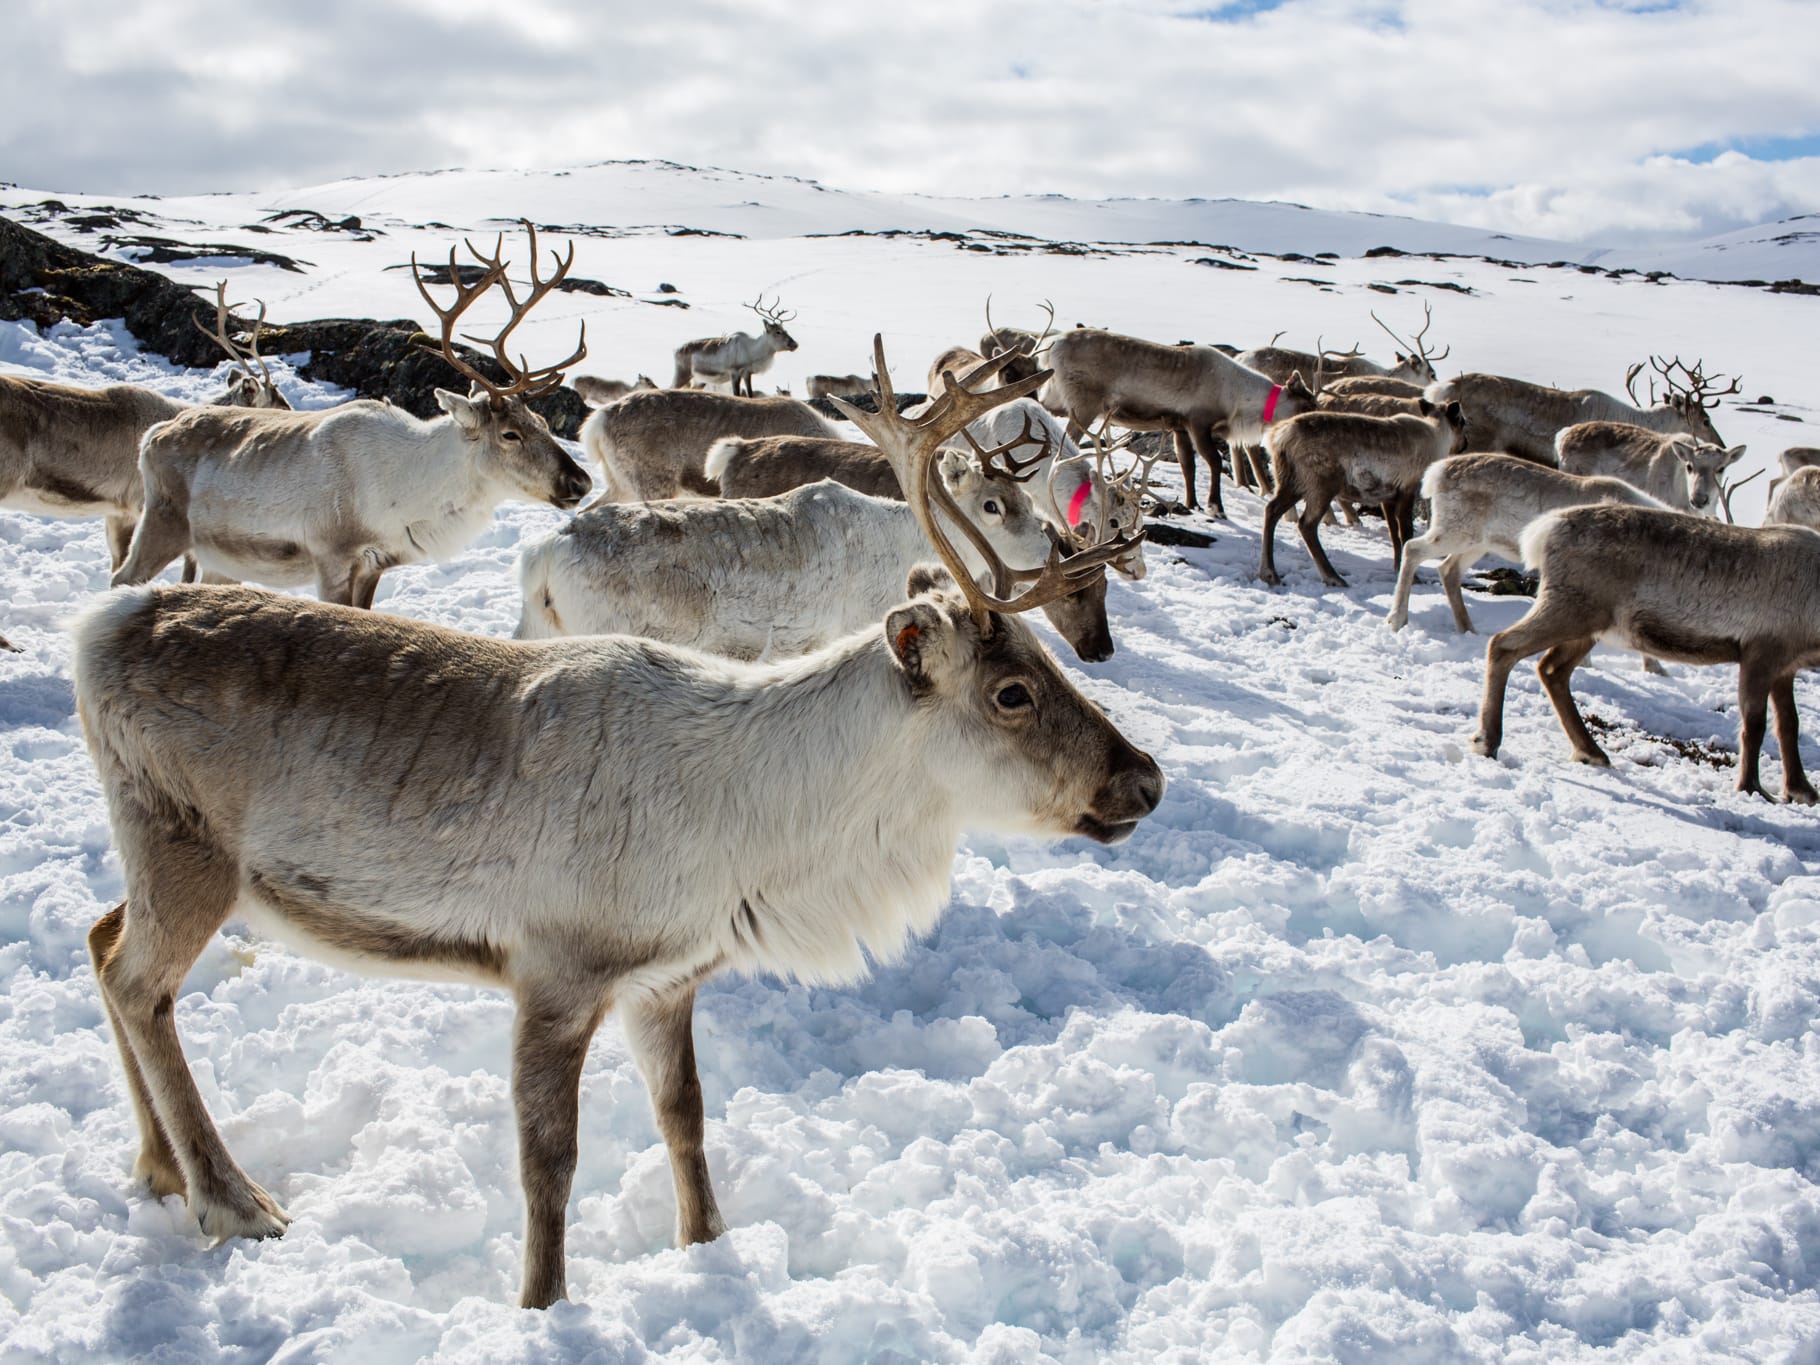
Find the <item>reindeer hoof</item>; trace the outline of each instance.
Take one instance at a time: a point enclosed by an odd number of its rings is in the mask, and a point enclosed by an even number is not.
[[[1469,745],[1471,751],[1477,755],[1495,759],[1497,755],[1497,746],[1488,742],[1482,733],[1474,736]]]
[[[202,1231],[217,1246],[230,1238],[243,1237],[256,1240],[282,1236],[291,1218],[267,1192],[248,1180],[239,1192],[224,1192],[213,1201],[199,1206],[199,1201],[191,1200],[191,1207]]]
[[[1603,751],[1596,749],[1589,751],[1575,751],[1573,758],[1575,762],[1592,766],[1609,768],[1611,764],[1609,759]]]
[[[1386,618],[1386,627],[1393,632],[1400,632],[1407,624],[1407,616],[1394,613]]]
[[[1345,579],[1337,575],[1329,576],[1324,575],[1322,580],[1326,586],[1339,589],[1346,589],[1350,586]]]
[[[1269,586],[1280,586],[1282,581],[1280,575],[1272,571],[1260,571],[1258,575],[1259,581]]]
[[[142,1152],[134,1163],[133,1178],[150,1193],[153,1198],[160,1199],[173,1195],[181,1196],[187,1195],[187,1185],[182,1172],[159,1154]]]
[[[1790,804],[1813,805],[1820,803],[1820,795],[1811,785],[1802,787],[1785,787],[1784,794],[1784,800]]]

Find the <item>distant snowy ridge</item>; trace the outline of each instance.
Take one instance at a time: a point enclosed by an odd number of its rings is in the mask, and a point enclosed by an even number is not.
[[[622,161],[556,171],[452,170],[352,179],[293,189],[138,201],[156,203],[158,214],[202,224],[245,223],[276,210],[306,208],[328,215],[378,216],[408,223],[461,222],[477,203],[504,220],[527,215],[542,223],[666,229],[685,227],[770,241],[826,233],[903,230],[1006,232],[1051,241],[1132,244],[1161,242],[1227,245],[1244,251],[1359,256],[1378,246],[1537,263],[1561,261],[1643,271],[1666,270],[1684,278],[1717,281],[1820,279],[1820,218],[1793,219],[1707,238],[1640,248],[1602,248],[1388,215],[1316,209],[1289,203],[1213,198],[1080,200],[1057,195],[972,199],[846,191],[798,179],[655,161]],[[108,202],[110,197],[12,188],[0,191],[0,212],[54,196],[76,207]]]

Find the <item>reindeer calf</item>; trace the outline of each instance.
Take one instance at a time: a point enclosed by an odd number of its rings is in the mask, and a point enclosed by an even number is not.
[[[1662,507],[1655,498],[1619,478],[1571,475],[1519,457],[1502,454],[1475,453],[1452,456],[1428,467],[1420,486],[1432,509],[1427,531],[1405,543],[1393,604],[1386,622],[1393,631],[1407,624],[1409,598],[1417,569],[1427,561],[1442,557],[1441,580],[1459,632],[1470,633],[1473,627],[1460,589],[1463,572],[1487,552],[1516,561],[1520,559],[1519,538],[1524,528],[1540,515],[1569,507],[1604,504]]]
[[[1555,437],[1556,462],[1563,471],[1574,474],[1614,476],[1650,493],[1656,500],[1675,510],[1710,516],[1718,516],[1724,472],[1746,452],[1746,445],[1727,448],[1682,433],[1658,433],[1629,423],[1614,421],[1590,421],[1563,428]]]
[[[1381,504],[1391,537],[1394,558],[1400,563],[1417,489],[1428,466],[1464,447],[1465,421],[1458,402],[1439,407],[1422,400],[1421,413],[1386,417],[1327,411],[1305,412],[1266,432],[1264,443],[1271,457],[1276,490],[1265,507],[1258,577],[1268,585],[1282,582],[1274,567],[1274,534],[1277,522],[1299,502],[1303,507],[1296,523],[1325,584],[1343,588],[1348,586],[1329,561],[1318,535],[1322,516],[1336,497]]]
[[[1521,620],[1488,642],[1484,695],[1474,751],[1495,758],[1502,740],[1504,696],[1509,673],[1519,660],[1539,652],[1538,675],[1578,761],[1608,767],[1609,760],[1588,731],[1569,690],[1571,674],[1600,641],[1685,663],[1739,665],[1740,751],[1737,790],[1765,796],[1758,775],[1767,704],[1772,705],[1784,769],[1783,794],[1787,801],[1813,804],[1817,796],[1801,765],[1793,679],[1798,670],[1820,664],[1820,535],[1801,527],[1739,527],[1656,508],[1600,506],[1555,511],[1530,524],[1519,539],[1523,563],[1541,574],[1536,603]]]

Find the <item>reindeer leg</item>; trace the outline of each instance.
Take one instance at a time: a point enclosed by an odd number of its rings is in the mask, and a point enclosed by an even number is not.
[[[1401,630],[1408,622],[1408,604],[1416,573],[1420,566],[1436,555],[1432,529],[1429,533],[1411,540],[1404,545],[1391,609],[1385,621],[1392,631]]]
[[[1537,664],[1538,676],[1574,751],[1575,760],[1601,766],[1610,766],[1609,761],[1588,730],[1572,696],[1569,684],[1572,672],[1584,661],[1596,642],[1592,636],[1557,644],[1547,650]]]
[[[1477,551],[1449,555],[1444,559],[1440,571],[1441,581],[1454,616],[1456,627],[1460,633],[1473,633],[1473,627],[1463,598],[1462,581],[1465,570],[1477,556]]]
[[[554,978],[520,986],[514,1030],[513,1097],[518,1129],[521,1181],[526,1202],[525,1258],[520,1307],[541,1309],[566,1296],[565,1232],[567,1208],[578,1158],[579,1085],[587,1051],[609,1003],[607,988],[599,982]]]
[[[1297,523],[1298,529],[1324,583],[1330,587],[1345,588],[1349,585],[1333,566],[1319,538],[1319,531],[1322,513],[1331,500],[1317,496],[1306,497]]]
[[[1295,493],[1286,480],[1280,479],[1277,491],[1266,504],[1261,530],[1258,578],[1267,585],[1279,585],[1282,581],[1274,566],[1274,536],[1279,519],[1294,508],[1296,501]]]
[[[109,1014],[127,1043],[120,1051],[136,1064],[154,1115],[181,1172],[188,1207],[204,1233],[219,1243],[232,1236],[263,1237],[280,1235],[290,1220],[281,1207],[237,1165],[215,1128],[190,1073],[174,1021],[174,999],[186,972],[231,912],[239,884],[239,870],[228,853],[214,844],[208,831],[177,825],[148,810],[116,809],[115,825],[132,892],[117,928],[105,917],[97,929],[105,951],[97,977]],[[147,1177],[169,1181],[169,1173],[157,1170],[158,1144],[153,1134],[141,1132],[153,1157]]]
[[[147,504],[133,532],[125,560],[112,572],[110,587],[139,585],[152,579],[177,557],[191,549],[190,529],[185,512],[169,500],[151,496],[148,489]]]
[[[350,606],[355,604],[355,585],[361,573],[361,563],[357,560],[338,562],[318,561],[317,566],[317,588],[319,599],[324,602]]]
[[[1505,693],[1509,675],[1517,661],[1566,641],[1594,638],[1607,624],[1590,617],[1573,603],[1549,595],[1546,586],[1529,612],[1511,627],[1493,636],[1487,644],[1485,682],[1478,730],[1471,744],[1476,753],[1495,758],[1501,744]],[[1583,759],[1590,762],[1607,761],[1594,743]]]
[[[697,987],[692,983],[664,995],[625,1002],[620,1008],[627,1039],[648,1086],[657,1120],[669,1153],[678,1208],[676,1241],[678,1246],[714,1240],[727,1229],[714,1196],[704,1150],[705,1118],[692,1037],[692,1013]]]
[[[1760,783],[1760,752],[1766,729],[1767,705],[1774,678],[1766,660],[1757,652],[1747,651],[1741,660],[1738,682],[1740,718],[1739,760],[1736,790],[1768,798]],[[1781,711],[1778,707],[1779,728]]]
[[[1210,474],[1210,486],[1207,504],[1207,510],[1210,517],[1225,519],[1221,489],[1222,462],[1221,455],[1210,424],[1191,422],[1188,427],[1189,438],[1194,449],[1208,465]]]
[[[135,1179],[144,1183],[155,1198],[186,1194],[183,1173],[168,1138],[157,1117],[157,1110],[121,1020],[106,991],[100,992],[122,1062],[141,1135],[141,1147],[133,1169]],[[125,924],[126,906],[124,902],[99,919],[89,933],[88,940],[98,986]]]
[[[1771,688],[1770,699],[1773,708],[1777,743],[1781,753],[1784,771],[1783,796],[1787,802],[1814,805],[1820,798],[1805,774],[1799,753],[1799,726],[1793,686],[1793,673],[1788,673],[1777,679]]]
[[[110,556],[110,571],[118,571],[128,555],[137,517],[131,515],[109,514],[104,521],[105,536]]]
[[[1179,426],[1172,429],[1172,436],[1185,490],[1185,504],[1191,511],[1199,506],[1196,494],[1196,472],[1195,452],[1185,428]]]
[[[350,604],[365,611],[371,609],[384,568],[370,564],[363,558],[359,566],[350,577]]]

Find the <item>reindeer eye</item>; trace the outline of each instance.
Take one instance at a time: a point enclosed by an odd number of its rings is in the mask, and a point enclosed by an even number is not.
[[[994,500],[986,500],[982,505],[983,510],[986,514],[993,515],[998,515],[1000,511],[998,503]]]
[[[1027,687],[1021,683],[1012,683],[1001,688],[995,696],[996,705],[1005,710],[1016,710],[1034,705]]]
[[[516,442],[522,440],[522,436],[520,432],[511,429],[507,429],[501,433],[502,439],[508,441]]]

